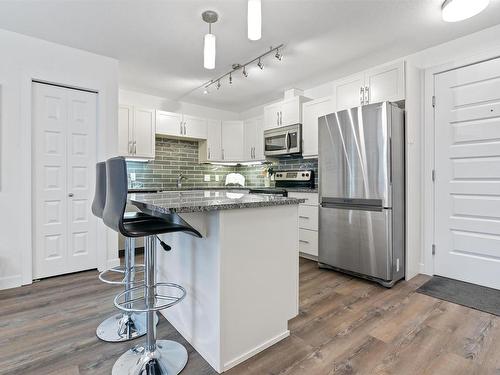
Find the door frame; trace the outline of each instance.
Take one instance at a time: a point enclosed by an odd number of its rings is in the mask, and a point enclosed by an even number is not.
[[[424,109],[423,140],[421,149],[422,155],[422,173],[423,203],[422,228],[423,246],[421,258],[421,273],[429,275],[434,275],[435,269],[434,265],[433,246],[435,242],[435,231],[436,227],[435,222],[435,184],[432,178],[432,172],[435,168],[435,116],[432,98],[435,93],[435,76],[439,74],[498,58],[500,58],[500,50],[496,49],[476,54],[451,62],[429,68],[425,70],[424,84],[423,111]]]
[[[22,281],[22,285],[27,285],[33,283],[33,253],[34,249],[33,244],[33,209],[34,203],[33,190],[33,142],[33,123],[32,119],[33,99],[32,84],[35,82],[43,83],[70,88],[94,92],[96,93],[96,160],[99,160],[99,156],[104,154],[105,148],[105,142],[99,141],[100,125],[104,121],[103,117],[103,101],[106,97],[104,90],[99,88],[97,81],[94,88],[86,82],[73,81],[56,73],[48,74],[35,74],[25,73],[21,88],[21,109],[27,109],[21,111],[21,121],[26,150],[24,162],[25,167],[21,173],[25,173],[26,187],[24,205],[20,205],[20,209],[24,212],[25,221],[19,224],[24,225],[26,235],[22,253],[21,254],[22,263],[21,267]],[[105,249],[97,249],[97,268],[101,270],[119,265],[119,258],[108,260],[109,247],[117,243],[117,237],[111,238],[108,234],[106,228],[102,225],[97,225],[96,232],[96,245],[99,247],[105,244]]]

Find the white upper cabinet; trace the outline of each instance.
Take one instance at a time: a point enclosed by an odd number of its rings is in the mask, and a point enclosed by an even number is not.
[[[365,75],[365,90],[367,88],[368,103],[375,103],[385,101],[397,101],[405,99],[405,81],[404,62],[400,62],[393,64],[375,68],[367,71]]]
[[[244,135],[243,158],[244,161],[258,161],[265,160],[264,154],[263,139],[263,122],[261,117],[257,118],[249,119],[244,121]]]
[[[181,137],[201,139],[207,139],[207,120],[203,118],[164,111],[157,111],[157,121],[156,130],[158,134],[160,134],[175,137]]]
[[[302,123],[302,103],[309,101],[310,99],[300,96],[296,96],[289,99],[264,107],[264,129],[270,129],[275,127],[291,125],[299,123]]]
[[[374,68],[355,75],[344,78],[334,82],[334,88],[335,106],[337,111],[362,105],[386,101],[397,101],[405,99],[405,75],[404,60],[399,62]]]
[[[334,84],[334,96],[336,99],[335,107],[339,110],[350,108],[358,106],[362,104],[363,97],[364,81],[364,72],[356,75],[350,76],[337,81]]]
[[[182,114],[156,110],[156,122],[157,120],[156,128],[156,132],[162,135],[181,136],[183,132]]]
[[[203,118],[192,116],[187,115],[183,115],[183,119],[184,125],[183,123],[184,136],[191,138],[203,139],[207,139],[207,120]]]
[[[282,111],[282,104],[281,102],[273,104],[264,107],[264,129],[268,129],[280,126],[280,115]]]
[[[134,157],[155,158],[155,129],[156,125],[155,120],[155,110],[138,108],[135,108],[134,115]]]
[[[243,141],[244,137],[244,128],[243,121],[222,121],[221,128],[222,150],[221,161],[240,161],[244,159]]]
[[[302,139],[303,143],[302,145],[303,149],[302,154],[305,157],[314,157],[318,155],[318,118],[327,114],[335,112],[335,102],[333,96],[316,99],[305,103],[302,105],[303,110]]]
[[[222,160],[222,155],[221,151],[222,147],[221,136],[222,136],[221,131],[221,120],[208,120],[207,129],[206,155],[206,161],[218,161]]]
[[[155,110],[141,108],[125,105],[119,105],[119,155],[127,157],[133,157],[150,159],[154,159],[155,155],[155,133],[156,131]]]

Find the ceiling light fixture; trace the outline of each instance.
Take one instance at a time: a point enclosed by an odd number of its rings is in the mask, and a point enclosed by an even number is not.
[[[256,62],[260,69],[263,69],[264,67],[262,60],[265,56],[272,54],[279,60],[281,61],[283,55],[278,51],[284,48],[284,44],[280,44],[279,46],[275,47],[270,47],[268,51],[250,60],[243,64],[233,64],[231,70],[225,73],[218,77],[212,79],[204,83],[193,90],[197,90],[204,87],[204,92],[208,93],[209,87],[215,84],[217,89],[220,89],[221,85],[221,80],[228,76],[230,85],[233,81],[232,74],[241,69],[244,77],[248,77],[248,73],[246,69],[247,66]]]
[[[442,17],[444,21],[449,22],[456,22],[464,20],[474,16],[478,14],[486,8],[489,4],[489,0],[445,0],[442,5]]]
[[[248,0],[248,11],[247,15],[248,19],[247,18],[248,26],[248,39],[255,41],[261,39],[262,18],[261,11],[261,0]]]
[[[209,24],[209,33],[204,36],[204,68],[209,69],[215,69],[216,49],[216,39],[215,35],[211,31],[211,27],[213,23],[217,22],[218,18],[218,14],[214,11],[208,10],[202,13],[202,20]]]

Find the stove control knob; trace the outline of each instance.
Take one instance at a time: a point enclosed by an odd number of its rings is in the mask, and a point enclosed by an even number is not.
[[[302,173],[302,177],[305,177],[305,173]]]

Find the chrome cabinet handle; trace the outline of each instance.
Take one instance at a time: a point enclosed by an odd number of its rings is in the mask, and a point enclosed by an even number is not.
[[[311,217],[303,216],[299,215],[299,218],[305,219],[309,219]]]
[[[364,87],[361,87],[360,90],[360,104],[363,105],[364,105]]]
[[[211,157],[211,151],[209,146],[208,151],[208,159],[212,158]]]
[[[369,93],[369,86],[365,86],[364,91],[364,104],[369,104],[370,100]]]
[[[184,122],[180,121],[180,135],[184,134],[183,133],[183,123]]]
[[[282,111],[280,111],[280,122],[279,120],[281,126],[282,124]]]
[[[222,160],[224,160],[224,149],[221,149],[222,156],[221,154],[222,157]]]
[[[299,238],[299,242],[301,242],[309,244],[309,241],[304,240],[300,239]]]
[[[186,122],[184,122],[184,135],[188,134],[187,133],[186,128]]]
[[[128,144],[128,153],[131,154],[132,154],[132,146],[133,142],[131,141],[129,141]]]
[[[277,122],[276,123],[278,127],[279,125],[279,111],[275,114],[277,114]]]
[[[137,152],[136,151],[137,147],[136,149],[136,141],[132,142],[135,144],[133,146],[134,150],[133,154],[134,152],[134,156]]]

